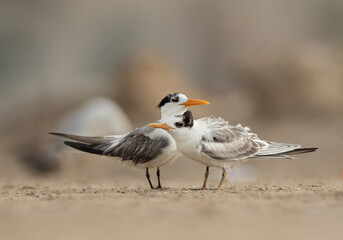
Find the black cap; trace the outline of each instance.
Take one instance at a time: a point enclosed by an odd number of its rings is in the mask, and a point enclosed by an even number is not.
[[[178,102],[179,100],[179,98],[178,93],[173,93],[166,96],[166,97],[161,100],[161,101],[157,106],[158,110],[159,109],[165,105],[166,103],[171,102]]]

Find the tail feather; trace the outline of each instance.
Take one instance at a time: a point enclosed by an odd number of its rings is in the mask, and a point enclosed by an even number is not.
[[[66,145],[78,150],[85,152],[99,155],[103,155],[104,151],[99,149],[94,148],[92,145],[85,144],[83,143],[68,141],[64,141],[64,142]]]
[[[93,144],[100,144],[106,142],[113,141],[119,139],[123,137],[122,135],[107,136],[101,137],[94,137],[82,136],[67,134],[62,133],[50,132],[49,134],[65,138],[76,141],[84,143]]]
[[[296,144],[282,143],[266,141],[266,143],[265,141],[266,147],[263,147],[258,154],[259,155],[267,155],[265,156],[274,155],[283,154],[283,153],[292,151],[296,149],[300,149],[302,145]]]
[[[288,155],[299,154],[313,152],[317,150],[319,148],[298,148],[300,149],[295,149],[291,151],[283,153]]]
[[[294,157],[288,155],[292,155],[299,154],[308,153],[316,151],[319,148],[298,148],[296,149],[280,153],[274,154],[257,154],[256,157],[273,158],[285,158],[294,159]]]
[[[126,135],[117,135],[101,137],[90,137],[74,135],[59,133],[55,133],[53,132],[49,134],[69,139],[74,141],[66,141],[64,142],[66,145],[78,150],[94,154],[103,155],[107,155],[121,140]]]

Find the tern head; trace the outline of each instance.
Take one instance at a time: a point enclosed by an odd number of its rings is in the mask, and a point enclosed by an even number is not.
[[[154,123],[148,124],[147,126],[156,128],[160,128],[166,130],[172,134],[178,133],[181,134],[188,131],[193,128],[194,123],[194,119],[192,114],[191,111],[187,111],[181,115],[175,116],[171,118],[170,117],[168,122]]]
[[[203,100],[195,99],[190,99],[186,96],[184,94],[178,93],[172,93],[163,98],[157,107],[161,110],[161,113],[162,119],[166,116],[170,116],[181,115],[185,112],[187,111],[187,107],[189,106],[196,105],[202,105],[209,104],[209,102]]]

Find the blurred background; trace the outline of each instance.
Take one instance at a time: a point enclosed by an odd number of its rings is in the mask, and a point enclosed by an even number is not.
[[[159,119],[159,112],[155,107],[163,97],[172,92],[181,92],[189,97],[209,100],[211,105],[191,108],[196,118],[209,115],[221,116],[233,124],[247,125],[263,139],[284,142],[299,143],[307,147],[320,147],[316,153],[300,156],[300,160],[258,160],[252,161],[233,171],[228,179],[232,181],[256,181],[285,180],[303,178],[338,178],[343,175],[342,147],[343,133],[343,2],[338,0],[277,1],[273,0],[245,1],[166,0],[162,1],[112,1],[108,0],[90,1],[63,0],[57,1],[36,0],[26,1],[11,1],[1,0],[0,8],[0,180],[6,182],[24,179],[46,178],[88,182],[107,180],[123,182],[130,180],[141,181],[142,186],[146,186],[144,173],[120,166],[109,159],[85,154],[63,147],[62,140],[49,136],[48,132],[55,131],[86,135],[106,135],[123,133]],[[186,180],[193,186],[201,185],[204,167],[186,158],[180,158],[173,164],[162,169],[162,176],[167,186]]]

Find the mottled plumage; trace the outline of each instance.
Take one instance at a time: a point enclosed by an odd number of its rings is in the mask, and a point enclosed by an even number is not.
[[[205,157],[209,157],[218,160],[238,160],[253,156],[258,153],[261,148],[263,144],[256,135],[248,132],[248,129],[244,128],[240,125],[236,126],[230,126],[227,122],[220,118],[207,117],[198,120],[199,124],[207,126],[209,130],[208,134],[203,135],[199,143],[201,151]]]

